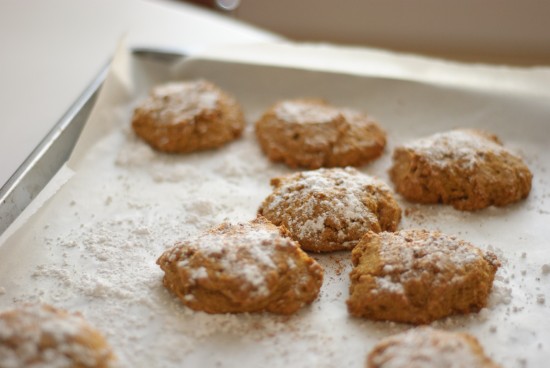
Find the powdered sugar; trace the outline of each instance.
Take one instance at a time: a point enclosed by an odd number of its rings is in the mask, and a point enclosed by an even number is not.
[[[29,305],[18,310],[0,314],[0,363],[3,368],[36,367],[50,367],[57,368],[68,367],[81,364],[83,366],[99,366],[106,363],[110,352],[95,341],[94,346],[90,344],[92,332],[82,318],[39,305]],[[15,348],[11,349],[12,343]]]
[[[390,275],[387,275],[383,277],[375,277],[376,283],[378,288],[373,291],[376,292],[376,293],[380,291],[388,292],[393,293],[399,294],[403,294],[405,291],[402,284],[400,282],[396,282],[392,279]]]
[[[173,82],[155,87],[151,92],[151,96],[140,105],[140,108],[150,110],[155,113],[158,122],[165,124],[177,124],[183,121],[189,121],[193,122],[197,115],[206,111],[213,111],[217,106],[220,99],[220,92],[210,84],[204,81],[197,81],[195,82],[183,82],[177,83]]]
[[[263,204],[263,211],[270,219],[278,219],[285,218],[285,223],[298,239],[320,239],[325,231],[330,228],[337,229],[335,240],[344,246],[352,247],[359,240],[350,238],[349,234],[355,232],[363,233],[367,231],[379,221],[372,208],[368,207],[364,199],[367,196],[377,197],[379,191],[385,191],[389,192],[389,188],[382,182],[370,176],[362,174],[353,168],[343,169],[322,169],[300,173],[282,179],[281,185],[277,186],[274,192]],[[288,213],[296,214],[290,217]]]
[[[278,104],[277,105],[274,111],[277,117],[280,119],[290,123],[307,124],[326,124],[342,118],[342,116],[338,109],[318,103],[313,103],[306,101],[295,100],[293,101],[285,101]]]
[[[482,161],[486,153],[490,152],[496,155],[502,154],[505,150],[500,144],[479,133],[467,130],[454,130],[449,132],[437,133],[426,138],[419,139],[406,144],[404,148],[413,150],[422,155],[433,164],[439,166],[444,167],[450,164],[458,164],[465,168],[472,169]]]
[[[272,258],[276,249],[275,244],[279,247],[291,246],[291,240],[280,236],[276,230],[259,227],[253,227],[249,224],[232,225],[226,224],[174,247],[168,251],[170,262],[178,262],[178,266],[189,271],[191,280],[196,280],[208,278],[207,269],[201,265],[192,264],[188,259],[175,257],[175,253],[185,255],[187,249],[193,249],[206,262],[211,262],[217,265],[215,272],[223,273],[228,277],[240,279],[244,288],[247,284],[252,286],[251,295],[267,296],[269,292],[266,277],[270,271],[277,268]]]
[[[403,293],[405,289],[395,286],[415,280],[419,280],[429,272],[433,277],[433,286],[441,282],[451,285],[456,282],[462,282],[464,275],[464,271],[477,262],[485,262],[484,253],[470,244],[452,237],[437,232],[416,234],[412,231],[403,231],[396,233],[380,233],[380,260],[384,266],[382,270],[382,275],[376,278],[378,287],[386,292]]]
[[[461,335],[436,330],[429,328],[416,328],[395,336],[391,337],[380,344],[387,344],[385,349],[379,351],[374,355],[372,360],[376,367],[383,368],[479,368],[486,367],[483,356],[471,345],[471,342]]]

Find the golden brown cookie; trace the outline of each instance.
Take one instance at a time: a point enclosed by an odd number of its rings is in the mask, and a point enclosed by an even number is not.
[[[180,153],[216,148],[240,136],[245,124],[242,110],[236,100],[211,83],[203,80],[167,83],[153,88],[149,96],[135,109],[132,121],[132,126],[136,134],[157,150],[165,152]]]
[[[378,320],[385,320],[415,324],[425,324],[449,315],[476,312],[486,305],[496,271],[500,265],[495,255],[490,252],[484,252],[467,242],[441,233],[414,229],[416,230],[402,230],[394,233],[384,232],[380,233],[368,232],[361,240],[352,253],[353,270],[350,274],[351,281],[349,298],[347,302],[349,313],[355,316]]]
[[[367,231],[395,231],[401,216],[401,209],[393,197],[390,189],[382,182],[351,168],[335,168],[301,172],[272,179],[271,184],[274,188],[273,193],[266,198],[259,209],[259,213],[277,225],[283,225],[289,230],[293,238],[298,241],[304,250],[322,252],[351,249]]]
[[[367,359],[367,368],[497,368],[501,367],[484,354],[483,349],[475,337],[466,333],[448,332],[427,327],[419,327],[384,339],[373,348]]]
[[[360,166],[382,155],[386,142],[386,134],[374,120],[366,114],[354,110],[334,107],[321,100],[297,99],[282,101],[269,108],[256,123],[256,135],[265,154],[274,162],[282,162],[291,167],[303,167],[311,169],[326,167]]]
[[[28,305],[23,307],[6,311],[0,313],[0,367],[40,367],[103,368],[114,366],[115,360],[114,354],[102,335],[79,316],[47,305]]]
[[[323,280],[323,270],[316,262],[300,249],[299,244],[289,238],[286,230],[275,226],[264,218],[259,217],[248,223],[233,225],[225,223],[195,238],[176,245],[164,253],[157,262],[165,272],[164,285],[178,296],[185,305],[193,309],[213,313],[270,312],[280,314],[292,314],[305,305],[312,303],[318,295]]]
[[[398,193],[402,194],[408,200],[421,203],[438,203],[451,204],[456,209],[470,211],[482,209],[492,205],[503,206],[527,198],[531,188],[532,174],[521,158],[504,148],[496,136],[478,130],[464,129],[440,133],[418,140],[396,148],[393,155],[393,165],[390,170],[390,176]]]

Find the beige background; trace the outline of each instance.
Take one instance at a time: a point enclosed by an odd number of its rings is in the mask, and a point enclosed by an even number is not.
[[[312,40],[380,47],[404,51],[425,53],[465,60],[522,64],[550,64],[550,1],[544,0],[386,0],[346,0],[342,1],[326,0],[242,0],[236,14],[238,18],[266,28],[291,38],[301,40]]]

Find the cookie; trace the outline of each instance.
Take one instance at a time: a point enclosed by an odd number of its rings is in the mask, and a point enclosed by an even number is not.
[[[304,306],[313,302],[319,293],[323,277],[323,270],[316,262],[300,249],[299,245],[289,237],[285,229],[276,227],[264,218],[259,217],[251,222],[233,225],[226,223],[214,228],[195,238],[183,242],[166,251],[157,261],[165,273],[163,282],[166,287],[178,296],[185,305],[192,309],[212,313],[268,312],[287,315],[294,313]]]
[[[155,149],[159,151],[174,153],[183,153],[216,148],[240,136],[245,125],[242,109],[234,98],[230,96],[211,83],[203,80],[196,81],[167,83],[153,88],[149,96],[135,109],[132,121],[132,126],[135,133]]]
[[[532,174],[521,158],[504,148],[496,136],[478,130],[465,129],[439,133],[396,148],[393,155],[393,164],[389,173],[397,192],[410,201],[427,204],[434,203],[450,204],[458,210],[473,211],[492,206],[504,206],[527,197],[531,188]]]
[[[347,301],[348,310],[351,315],[376,320],[384,320],[416,324],[425,324],[450,315],[477,312],[486,305],[496,271],[500,265],[495,255],[490,252],[484,252],[467,242],[439,232],[413,229],[395,232],[367,233],[352,252],[352,260],[354,267],[350,275],[351,283],[349,297]]]
[[[497,368],[501,367],[485,355],[482,347],[474,336],[464,333],[448,332],[427,327],[420,327],[387,338],[378,343],[369,354],[367,360],[366,368]]]
[[[386,142],[386,134],[374,120],[366,114],[351,109],[339,108],[332,106],[321,100],[298,99],[282,101],[269,108],[255,124],[256,134],[262,149],[269,159],[275,162],[282,162],[293,168],[300,167],[315,169],[322,167],[338,167],[363,165],[379,157],[383,152]]]
[[[304,250],[321,252],[352,249],[364,234],[370,230],[377,232],[384,231],[395,231],[401,218],[401,209],[386,184],[360,172],[353,168],[338,168],[324,169],[302,172],[272,179],[271,184],[274,188],[273,193],[265,198],[258,212],[277,225],[283,225],[289,230],[293,238],[298,241]]]
[[[101,334],[93,328],[80,316],[46,305],[28,305],[23,307],[6,311],[0,313],[0,367],[59,367],[98,368],[115,367],[115,358],[113,352]]]

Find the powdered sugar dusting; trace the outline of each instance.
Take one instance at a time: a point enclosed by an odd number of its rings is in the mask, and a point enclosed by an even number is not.
[[[342,117],[342,116],[338,109],[324,104],[308,102],[309,101],[289,100],[277,104],[274,111],[278,118],[289,123],[308,124],[324,124],[332,122]]]
[[[496,155],[502,154],[505,150],[500,144],[477,132],[468,130],[454,130],[449,132],[437,133],[428,137],[416,140],[405,145],[404,148],[413,150],[422,155],[433,164],[439,166],[444,167],[450,164],[459,164],[463,167],[469,169],[473,168],[477,165],[484,159],[484,155],[490,152]]]
[[[183,121],[192,121],[197,115],[206,111],[213,111],[218,105],[220,98],[220,92],[208,82],[200,80],[191,82],[173,82],[161,85],[152,89],[150,97],[141,104],[139,109],[149,110],[155,114],[157,122],[161,124],[177,124]]]
[[[16,311],[7,311],[0,314],[0,366],[4,368],[35,367],[48,367],[59,368],[80,365],[88,367],[102,366],[108,362],[111,352],[106,348],[95,347],[89,344],[90,334],[90,328],[80,317],[55,310],[49,307],[40,305],[28,305]]]
[[[207,270],[202,266],[198,266],[191,263],[185,258],[186,250],[192,249],[208,261],[218,265],[216,272],[221,272],[241,280],[245,284],[253,285],[251,295],[264,296],[269,294],[266,277],[270,270],[275,270],[276,266],[272,258],[275,251],[274,242],[276,238],[278,247],[292,246],[292,241],[279,235],[277,230],[269,229],[262,227],[253,227],[249,224],[242,224],[236,225],[224,224],[217,228],[176,246],[167,252],[170,262],[177,262],[179,267],[186,269],[189,273],[192,280],[208,278]],[[230,229],[236,229],[236,233],[230,233]]]
[[[470,341],[466,339],[463,335],[436,330],[426,327],[409,330],[401,334],[393,336],[380,343],[386,348],[377,352],[372,358],[372,362],[379,368],[439,368],[443,367],[450,368],[478,368],[487,367],[486,363],[482,355],[473,348]]]
[[[377,277],[375,278],[377,286],[377,289],[375,289],[375,292],[383,291],[388,292],[399,294],[403,294],[405,291],[402,284],[400,282],[396,282],[392,279],[390,275],[387,275],[383,277]]]
[[[382,182],[370,176],[362,174],[353,168],[338,169],[321,169],[299,173],[282,179],[282,183],[264,203],[264,213],[269,213],[271,218],[280,218],[287,217],[286,224],[294,235],[301,239],[314,238],[318,240],[326,229],[339,229],[336,233],[337,240],[344,246],[353,247],[358,239],[348,239],[351,232],[365,232],[373,226],[378,223],[378,217],[366,204],[364,200],[365,196],[370,195],[376,196],[376,191],[389,191],[388,187]],[[295,215],[287,216],[290,207]]]
[[[404,293],[404,289],[397,286],[413,280],[420,280],[428,269],[433,269],[434,285],[443,282],[451,285],[457,282],[461,282],[464,276],[462,270],[466,269],[477,262],[485,262],[484,252],[470,244],[455,237],[445,235],[438,232],[430,232],[422,233],[422,236],[416,236],[414,231],[401,231],[397,233],[380,233],[380,260],[384,265],[381,275],[375,278],[378,286],[375,292],[382,290],[397,293]]]

